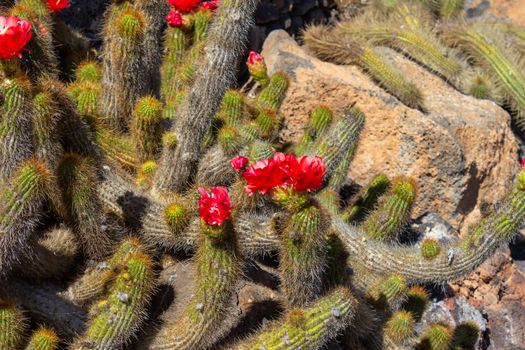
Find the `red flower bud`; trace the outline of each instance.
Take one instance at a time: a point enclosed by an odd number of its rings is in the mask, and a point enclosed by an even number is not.
[[[248,58],[247,63],[249,66],[252,65],[264,63],[264,60],[262,56],[258,53],[254,51],[250,51],[249,54]]]
[[[525,169],[525,158],[522,158],[521,163],[521,168],[524,169]]]
[[[244,169],[246,166],[248,162],[248,158],[243,156],[237,156],[230,160],[230,162],[231,166],[238,172]]]
[[[168,4],[173,7],[177,10],[183,13],[186,13],[191,12],[198,6],[199,2],[199,0],[168,0]]]
[[[28,21],[20,19],[17,17],[6,17],[0,16],[0,59],[9,59],[15,57],[22,58],[21,52],[32,37],[31,27],[31,23]]]
[[[201,187],[199,191],[201,195],[199,199],[199,214],[201,218],[207,225],[220,226],[228,219],[231,217],[232,208],[228,194],[228,193],[225,187],[212,187],[210,195],[205,189]]]
[[[69,2],[69,0],[47,0],[47,4],[50,11],[54,12],[58,12],[65,8],[69,8],[70,7]]]
[[[215,11],[218,7],[219,0],[209,0],[211,1],[206,1],[201,3],[200,6],[202,9],[206,9],[211,11]]]
[[[165,18],[169,26],[175,28],[179,28],[183,26],[183,18],[181,13],[177,10],[171,10],[167,16]]]

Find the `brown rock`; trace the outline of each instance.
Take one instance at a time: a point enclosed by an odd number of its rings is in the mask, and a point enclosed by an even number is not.
[[[361,185],[366,184],[375,174],[383,172],[390,176],[407,175],[417,179],[420,185],[420,193],[414,216],[427,211],[436,211],[445,219],[463,230],[480,217],[480,205],[497,202],[512,186],[512,181],[518,169],[517,160],[517,144],[509,126],[510,118],[508,114],[492,102],[463,95],[442,80],[411,61],[388,49],[382,50],[384,54],[411,81],[417,84],[424,94],[429,113],[425,114],[407,107],[373,83],[369,77],[353,66],[340,66],[319,61],[308,54],[283,31],[274,31],[267,39],[263,52],[270,72],[285,71],[293,81],[285,99],[281,111],[287,122],[281,136],[285,141],[297,141],[301,136],[312,108],[321,103],[330,107],[337,115],[353,103],[366,114],[366,124],[349,176]]]
[[[487,15],[488,13],[504,19],[509,19],[517,25],[525,26],[525,3],[521,0],[473,0],[468,7],[467,13],[471,13],[474,15]]]

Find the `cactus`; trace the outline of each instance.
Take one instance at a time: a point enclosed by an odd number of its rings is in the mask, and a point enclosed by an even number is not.
[[[57,335],[54,330],[47,328],[41,327],[33,333],[29,341],[29,342],[25,348],[25,350],[54,350],[58,349],[58,344],[59,346],[60,339]]]
[[[0,299],[0,349],[5,350],[19,348],[24,338],[24,333],[26,326],[26,320],[20,310],[11,302]]]
[[[470,321],[455,328],[436,323],[422,330],[421,319],[429,299],[424,285],[447,282],[472,271],[502,245],[510,241],[525,221],[525,169],[519,171],[516,188],[460,240],[447,245],[431,239],[400,245],[416,196],[417,182],[402,176],[392,179],[378,174],[355,196],[347,198],[345,184],[366,118],[358,106],[315,106],[299,144],[283,145],[278,137],[284,126],[280,108],[294,77],[293,72],[269,72],[261,55],[252,54],[248,62],[251,79],[242,89],[235,89],[235,76],[257,0],[187,1],[168,1],[181,17],[164,29],[163,19],[169,9],[163,0],[114,0],[105,14],[100,63],[88,60],[78,64],[72,78],[69,67],[58,64],[55,43],[65,43],[60,37],[68,29],[42,0],[21,0],[4,12],[31,20],[33,37],[19,56],[0,60],[0,195],[0,349],[119,349],[129,347],[145,349],[330,349],[335,341],[350,349],[459,349],[473,347],[480,329]],[[457,1],[424,1],[410,5],[400,0],[377,0],[361,14],[331,28],[316,25],[305,32],[305,43],[322,58],[358,66],[407,106],[424,110],[422,93],[384,60],[376,45],[387,45],[405,54],[465,92],[497,101],[500,88],[519,116],[520,75],[513,60],[466,21],[464,26],[450,25],[447,19],[457,16]],[[267,324],[243,331],[258,303],[238,312],[245,288],[261,282],[260,274],[273,276],[264,280],[283,311]],[[193,294],[186,299],[176,293],[173,303],[164,283],[178,287],[179,277],[194,270]],[[475,59],[458,61],[441,42],[461,49]],[[450,42],[450,33],[458,33],[460,40]]]
[[[414,108],[425,110],[424,101],[422,94],[414,84],[407,82],[400,73],[375,52],[373,48],[365,44],[362,44],[354,38],[343,37],[342,40],[334,31],[321,26],[311,26],[304,34],[305,45],[319,58],[341,64],[354,64],[360,67],[365,71],[386,90],[408,106]]]

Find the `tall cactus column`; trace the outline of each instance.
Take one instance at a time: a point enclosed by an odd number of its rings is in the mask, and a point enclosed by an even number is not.
[[[225,93],[235,83],[235,69],[237,60],[242,53],[258,0],[223,0],[221,2],[209,35],[206,40],[205,53],[202,62],[197,71],[194,84],[190,88],[186,101],[181,107],[180,116],[175,123],[173,131],[177,134],[178,143],[174,152],[170,150],[164,152],[159,170],[156,179],[155,190],[170,190],[181,191],[187,188],[192,182],[201,155],[200,146]]]

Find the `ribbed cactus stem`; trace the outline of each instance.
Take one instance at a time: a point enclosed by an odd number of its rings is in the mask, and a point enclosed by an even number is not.
[[[423,96],[420,90],[413,84],[407,81],[402,74],[390,65],[369,46],[358,42],[351,38],[347,37],[341,42],[339,35],[335,32],[322,26],[312,26],[305,32],[304,36],[305,44],[315,55],[321,59],[331,61],[340,64],[355,64],[362,68],[388,92],[396,97],[403,103],[410,107],[422,110],[425,110]]]
[[[26,321],[21,311],[17,308],[13,302],[0,299],[0,350],[11,350],[20,348],[24,339],[24,335],[26,326]]]
[[[360,24],[344,23],[337,30],[343,35],[357,35],[363,38],[373,45],[387,45],[404,53],[414,60],[424,65],[442,76],[449,81],[454,81],[461,72],[462,68],[459,62],[449,56],[446,48],[441,45],[438,38],[433,36],[421,27],[416,30],[405,29],[394,22],[391,26],[381,25],[373,25],[369,26]]]
[[[412,286],[408,291],[405,299],[402,306],[403,309],[410,312],[413,316],[416,322],[420,321],[427,306],[429,301],[429,295],[423,287],[419,286]]]
[[[42,206],[47,194],[51,177],[51,173],[42,163],[35,160],[27,160],[17,171],[7,187],[2,190],[0,206],[0,278],[8,274],[16,263],[23,255],[28,253],[28,240],[33,233],[40,220]]]
[[[482,31],[472,27],[458,26],[447,31],[445,36],[448,42],[458,46],[465,51],[480,64],[493,74],[504,91],[512,106],[516,111],[516,123],[521,130],[525,130],[525,77],[519,67],[510,57],[506,52],[501,49],[498,45],[487,38]]]
[[[400,300],[405,296],[407,291],[407,287],[405,279],[401,275],[393,274],[386,277],[381,280],[375,285],[370,288],[367,293],[367,299],[371,302],[377,307],[381,308],[385,308],[393,305]]]
[[[323,289],[323,273],[327,265],[325,232],[327,223],[325,215],[316,205],[310,204],[293,212],[283,233],[282,240],[280,263],[281,289],[286,297],[285,301],[289,307],[301,307],[314,300],[320,295]]]
[[[84,252],[88,257],[95,260],[99,260],[106,256],[111,245],[108,229],[102,226],[103,215],[102,208],[97,193],[97,177],[92,160],[71,153],[65,155],[59,167],[59,179],[63,187],[62,192],[62,196],[70,220],[78,237]]]
[[[410,312],[404,311],[398,311],[392,315],[386,323],[385,332],[392,341],[397,344],[401,344],[409,339],[413,335],[415,331],[416,323],[413,316]]]
[[[351,145],[346,151],[343,155],[339,163],[333,172],[329,180],[327,185],[332,191],[339,192],[347,178],[350,168],[350,164],[353,158],[357,148],[357,140],[351,144]],[[361,111],[356,108],[352,108],[350,112],[355,120],[359,121],[365,119],[365,115]]]
[[[457,350],[470,349],[475,348],[477,342],[480,334],[480,328],[478,324],[473,321],[468,321],[461,324],[454,329],[452,344],[452,349]]]
[[[417,350],[448,350],[452,343],[452,339],[453,333],[449,326],[441,324],[433,324],[428,327],[424,332],[421,337],[420,343],[416,347]]]
[[[212,12],[207,10],[198,10],[193,15],[193,43],[196,43],[204,39],[208,35],[210,24],[212,17]]]
[[[417,189],[415,182],[411,179],[407,178],[399,178],[393,180],[389,193],[384,196],[380,201],[377,207],[368,217],[363,224],[364,231],[372,238],[376,240],[387,241],[396,241],[410,218],[412,206],[416,197]]]
[[[30,339],[28,344],[26,345],[25,350],[57,350],[60,342],[60,339],[56,333],[53,329],[41,327],[35,331],[32,335]]]
[[[86,82],[97,83],[101,81],[102,75],[101,69],[97,62],[91,61],[84,61],[80,63],[75,72],[76,80],[79,82]]]
[[[210,226],[202,224],[197,251],[197,269],[196,284],[193,296],[187,305],[180,318],[176,320],[171,320],[163,325],[150,346],[150,350],[166,350],[171,349],[190,350],[208,349],[224,336],[236,318],[231,309],[234,304],[234,293],[236,289],[236,284],[240,275],[240,259],[237,247],[237,240],[230,221],[226,221],[223,226]]]
[[[243,120],[246,114],[246,107],[244,102],[244,98],[243,94],[238,91],[234,90],[228,90],[225,94],[223,99],[221,103],[220,109],[218,113],[218,117],[227,125],[233,127],[239,126],[239,125]]]
[[[182,63],[184,59],[184,55],[189,45],[189,39],[183,28],[173,28],[169,27],[166,31],[164,39],[164,46],[167,51],[162,63],[161,70],[162,81],[161,86],[162,95],[167,98],[173,95],[177,89],[176,83],[178,68]]]
[[[101,123],[95,121],[94,125],[97,143],[106,157],[115,162],[126,169],[134,170],[140,165],[136,152],[136,148],[132,138],[131,138],[126,135],[120,135]]]
[[[376,204],[380,197],[388,191],[391,183],[387,176],[380,174],[372,178],[368,185],[362,189],[358,195],[356,200],[346,209],[342,215],[343,220],[347,222],[357,222],[362,220],[366,214],[368,214]]]
[[[53,34],[53,23],[49,9],[44,1],[37,0],[22,0],[9,10],[9,14],[32,22],[33,35],[30,41],[26,47],[25,59],[21,61],[23,69],[29,76],[31,80],[36,81],[40,78],[47,77],[55,78],[58,74],[58,59],[54,51]]]
[[[438,256],[431,260],[423,258],[419,249],[403,247],[395,247],[378,244],[368,244],[362,241],[361,234],[351,227],[343,226],[342,222],[334,220],[333,227],[343,241],[351,256],[355,256],[365,267],[381,273],[395,273],[404,276],[409,284],[448,281],[471,271],[480,264],[502,244],[506,243],[515,236],[517,229],[525,220],[525,192],[521,185],[503,199],[498,209],[490,214],[473,230],[465,238],[454,245],[445,247]]]
[[[325,182],[329,181],[340,164],[349,154],[352,148],[356,146],[362,129],[363,129],[365,121],[364,114],[358,113],[353,109],[349,110],[335,122],[325,134],[320,137],[306,153],[313,156],[318,156],[322,158],[326,168]]]
[[[256,99],[255,106],[262,111],[277,112],[288,88],[289,84],[289,78],[283,73],[278,72],[271,76],[269,84],[263,89]]]
[[[195,81],[190,89],[187,99],[181,107],[180,116],[176,121],[173,130],[177,132],[178,138],[178,143],[175,151],[164,152],[156,180],[155,190],[173,190],[180,191],[186,189],[192,182],[197,168],[202,141],[209,128],[225,92],[234,84],[236,65],[247,37],[247,33],[250,26],[252,15],[258,2],[257,0],[222,0],[215,15],[215,21],[206,40],[206,46],[205,53],[196,75]]]
[[[347,327],[355,315],[357,305],[357,301],[348,289],[344,288],[338,288],[304,308],[291,310],[285,316],[283,321],[273,324],[252,339],[241,343],[233,348],[237,350],[258,350],[262,349],[271,350],[281,350],[304,349],[316,350],[324,347],[328,341],[336,337],[341,331]]]
[[[116,130],[123,132],[129,128],[130,119],[136,102],[139,98],[147,93],[148,69],[145,65],[144,38],[145,33],[146,19],[142,11],[133,9],[128,3],[122,4],[113,4],[108,11],[104,28],[104,46],[102,50],[103,63],[102,68],[103,72],[102,89],[105,93],[101,97],[101,114],[109,125]]]
[[[149,301],[151,292],[154,286],[153,275],[153,263],[149,256],[139,253],[135,253],[128,257],[127,261],[111,286],[108,297],[98,302],[92,309],[93,316],[84,335],[79,338],[71,348],[76,349],[91,349],[110,350],[123,347],[135,335],[145,317],[145,309]]]
[[[3,100],[0,106],[0,113],[2,117],[0,120],[0,183],[5,182],[13,173],[20,164],[20,163],[32,156],[33,148],[31,136],[32,130],[32,123],[31,119],[32,107],[30,99],[30,87],[29,82],[26,78],[21,77],[12,79],[4,79],[1,83],[0,88],[3,96]]]
[[[464,8],[465,2],[465,0],[441,0],[440,15],[443,19],[450,19],[458,16]]]
[[[324,106],[321,106],[314,108],[311,114],[308,123],[301,140],[293,152],[298,155],[302,155],[311,147],[315,140],[327,130],[331,123],[333,118],[333,114],[331,110]]]
[[[161,148],[162,118],[162,103],[154,97],[148,96],[138,100],[134,110],[133,135],[139,161],[143,162],[147,160],[154,159],[158,156]]]

